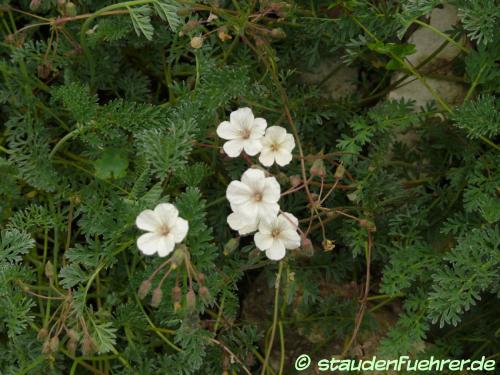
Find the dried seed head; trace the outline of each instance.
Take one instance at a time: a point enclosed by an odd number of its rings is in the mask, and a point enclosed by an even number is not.
[[[48,332],[47,328],[44,327],[40,329],[37,335],[37,339],[40,341],[42,341],[48,336]]]
[[[190,42],[190,46],[195,49],[198,49],[202,47],[203,45],[203,41],[204,41],[202,37],[196,36],[197,37],[193,37]]]
[[[326,174],[326,172],[323,160],[321,159],[316,159],[313,163],[310,169],[310,172],[312,176],[317,176],[324,177]]]
[[[51,353],[52,352],[56,352],[58,349],[60,341],[58,337],[56,336],[55,336],[51,338],[49,344]]]
[[[163,295],[162,289],[158,287],[154,289],[152,294],[151,303],[150,301],[151,306],[156,308],[160,305]]]
[[[217,35],[220,41],[224,42],[232,39],[232,36],[225,31],[223,30],[219,30],[221,31],[218,31]]]
[[[189,290],[186,296],[186,306],[189,312],[190,311],[194,311],[196,304],[196,296],[193,290]]]
[[[335,247],[335,241],[329,239],[326,239],[322,242],[323,248],[326,251],[332,251]]]
[[[141,284],[138,290],[138,296],[140,299],[144,299],[149,292],[151,288],[151,282],[149,279],[145,279]]]

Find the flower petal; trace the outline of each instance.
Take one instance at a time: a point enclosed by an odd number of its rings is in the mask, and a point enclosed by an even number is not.
[[[241,182],[249,187],[252,193],[259,193],[263,191],[265,187],[265,174],[263,170],[252,168],[248,168],[243,174],[241,178]]]
[[[259,231],[260,232],[255,233],[254,238],[254,240],[256,247],[263,251],[269,249],[271,246],[273,242],[273,237],[268,234],[265,234]]]
[[[161,245],[161,235],[156,233],[146,233],[142,235],[137,239],[137,246],[141,252],[147,255],[152,255],[157,252]]]
[[[287,212],[283,212],[283,213],[279,215],[278,220],[282,222],[284,224],[283,227],[287,227],[291,229],[296,230],[298,226],[298,219],[292,214]]]
[[[155,207],[154,211],[161,223],[169,227],[173,226],[174,223],[178,216],[178,211],[176,207],[172,204],[168,203],[160,203]]]
[[[189,227],[188,221],[180,217],[178,217],[174,225],[170,230],[170,234],[172,234],[174,239],[175,243],[179,243],[183,241],[187,234]]]
[[[136,226],[140,229],[148,231],[153,232],[159,228],[162,224],[162,223],[157,216],[153,210],[143,210],[137,217],[136,220]]]
[[[286,134],[285,139],[282,141],[281,146],[284,149],[291,152],[295,147],[295,140],[292,134]]]
[[[164,257],[171,253],[174,249],[175,245],[174,236],[171,234],[169,234],[165,236],[161,236],[161,237],[158,250],[158,254],[160,257]]]
[[[278,203],[274,203],[260,202],[258,209],[259,209],[258,216],[261,219],[271,218],[275,218],[278,214],[280,209],[280,207]]]
[[[274,260],[279,260],[283,259],[286,253],[286,250],[284,244],[279,240],[274,239],[272,244],[270,248],[266,250],[266,255],[269,259]]]
[[[250,138],[255,139],[259,139],[263,137],[264,136],[267,125],[267,121],[265,119],[261,118],[255,118],[253,122],[251,131],[250,136]]]
[[[285,138],[287,134],[286,129],[280,126],[272,126],[267,129],[265,134],[265,138],[269,139],[276,143],[280,143],[285,140]]]
[[[282,148],[280,148],[275,154],[276,163],[280,166],[285,166],[289,164],[293,158],[292,153]]]
[[[240,139],[235,139],[231,140],[228,140],[230,141],[224,143],[223,148],[224,152],[230,157],[236,157],[240,155],[243,149],[244,142]]]
[[[252,192],[249,186],[244,183],[240,181],[235,180],[230,183],[227,188],[226,193],[226,197],[230,203],[238,205],[242,204],[246,202],[251,198]]]
[[[259,160],[261,164],[267,167],[269,167],[274,163],[275,159],[274,152],[272,152],[270,148],[266,148],[265,145],[259,156]]]
[[[280,239],[283,243],[287,250],[288,249],[295,249],[299,247],[300,247],[301,241],[300,237],[296,230],[295,230],[288,229],[281,232],[280,233]]]
[[[253,156],[260,152],[262,148],[262,144],[260,140],[252,139],[251,138],[243,141],[243,147],[245,151],[245,153],[249,155],[249,156]]]
[[[234,212],[227,216],[227,221],[229,225],[233,230],[237,230],[240,235],[244,235],[248,234],[257,230],[257,222],[256,218],[249,218],[240,213]]]
[[[265,180],[265,184],[264,189],[262,195],[263,201],[270,203],[274,203],[278,201],[280,197],[281,193],[280,185],[279,184],[275,177],[267,177]]]
[[[241,133],[239,127],[233,125],[228,121],[223,121],[225,122],[220,123],[216,131],[218,136],[223,139],[230,140],[240,138]]]
[[[243,107],[245,108],[240,108],[235,111],[231,112],[230,116],[230,120],[231,124],[239,126],[240,129],[250,129],[252,125],[254,120],[254,116],[251,109],[247,107]]]
[[[259,204],[258,204],[250,200],[242,204],[237,205],[231,204],[231,207],[233,211],[244,216],[245,217],[249,218],[249,220],[256,220],[260,218],[259,209]]]

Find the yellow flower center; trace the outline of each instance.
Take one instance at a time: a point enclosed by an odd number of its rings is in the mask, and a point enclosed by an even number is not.
[[[255,193],[254,195],[254,199],[257,203],[258,202],[262,201],[262,197],[263,198],[261,193]]]
[[[245,129],[241,131],[241,136],[243,139],[247,139],[250,138],[251,132],[249,129]]]
[[[271,145],[271,149],[274,153],[275,152],[279,150],[279,145],[278,145],[274,143]]]
[[[159,234],[163,236],[165,236],[169,234],[170,230],[170,228],[168,226],[164,225],[162,225],[159,230]]]
[[[271,234],[273,238],[275,238],[279,237],[280,233],[280,230],[277,228],[276,228],[272,230]]]

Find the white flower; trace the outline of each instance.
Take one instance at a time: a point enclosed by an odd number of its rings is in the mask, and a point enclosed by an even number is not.
[[[137,227],[148,232],[140,236],[137,241],[138,248],[146,255],[151,255],[157,252],[160,257],[166,256],[173,251],[176,243],[180,243],[185,238],[188,231],[188,222],[184,219],[178,216],[178,210],[174,205],[166,203],[161,203],[156,206],[154,210],[145,210],[140,213],[136,219],[136,223]]]
[[[275,177],[266,177],[264,171],[257,169],[248,169],[242,176],[241,181],[233,181],[229,184],[226,192],[226,196],[230,203],[232,210],[236,213],[241,214],[247,218],[250,224],[255,219],[259,220],[265,217],[276,217],[279,211],[279,206],[278,202],[281,193],[280,186]]]
[[[274,218],[266,218],[260,221],[258,231],[254,236],[254,240],[257,247],[261,250],[266,252],[266,256],[272,260],[279,260],[284,257],[287,249],[294,249],[299,247],[301,242],[299,234],[297,233],[298,221],[296,217],[289,213],[284,213]]]
[[[226,154],[231,157],[236,157],[240,155],[243,149],[248,155],[253,156],[261,151],[262,145],[260,141],[264,134],[267,126],[266,120],[262,118],[255,118],[250,108],[241,108],[230,113],[230,121],[225,121],[220,124],[217,129],[218,136],[228,141],[224,143],[223,148]]]
[[[227,217],[227,221],[231,229],[238,231],[241,236],[249,234],[256,231],[258,227],[258,222],[259,222],[257,217],[253,218],[249,218],[241,213],[237,213],[233,212]]]
[[[259,158],[259,160],[264,166],[269,167],[275,162],[280,166],[284,166],[290,163],[292,159],[292,153],[291,153],[295,146],[294,136],[288,133],[283,127],[277,126],[270,126],[261,141],[263,146]]]

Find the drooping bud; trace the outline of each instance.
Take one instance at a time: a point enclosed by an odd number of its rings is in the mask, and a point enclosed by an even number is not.
[[[192,290],[189,290],[186,296],[186,306],[189,312],[190,311],[194,311],[196,304],[196,296],[194,290],[190,289]]]
[[[203,286],[199,288],[199,295],[204,302],[207,303],[210,301],[211,297],[210,293],[207,287]]]
[[[223,254],[226,256],[230,255],[231,253],[239,247],[240,239],[239,237],[235,237],[237,238],[232,238],[226,243],[224,247]]]
[[[286,34],[283,29],[279,28],[274,28],[273,30],[272,28],[270,35],[275,39],[282,39],[286,38]]]
[[[314,254],[314,248],[312,244],[312,241],[308,238],[303,238],[302,241],[302,247],[301,245],[302,254],[307,257],[312,257]]]
[[[345,167],[341,164],[339,164],[336,169],[334,176],[335,179],[339,180],[343,178],[345,171]]]
[[[177,246],[171,258],[170,257],[171,264],[171,268],[175,270],[177,268],[184,262],[185,258],[186,250],[186,246],[182,244],[178,246]]]
[[[90,355],[96,350],[96,347],[94,341],[90,335],[87,334],[86,333],[82,342],[82,348],[81,346],[82,354],[85,355],[85,356]]]
[[[40,7],[42,0],[31,0],[30,4],[29,6],[32,11],[36,11]]]
[[[203,273],[199,273],[198,276],[198,282],[200,285],[204,285],[205,283],[205,275]]]
[[[302,180],[300,176],[298,175],[293,175],[289,177],[290,185],[293,187],[298,187],[302,182]]]
[[[151,303],[150,301],[151,306],[156,308],[160,305],[163,295],[163,293],[160,287],[158,287],[154,289],[152,294]]]
[[[141,283],[141,284],[138,290],[138,296],[140,299],[144,299],[149,292],[151,288],[151,282],[148,278]]]
[[[67,341],[66,347],[67,351],[73,356],[75,356],[76,352],[77,345],[77,341],[72,339],[71,339]]]
[[[53,264],[52,264],[49,259],[45,265],[45,274],[48,279],[52,281],[55,275],[54,268]]]
[[[49,344],[51,352],[56,352],[58,349],[60,341],[58,337],[56,336],[55,336],[51,338]]]
[[[316,176],[323,177],[326,175],[326,172],[323,160],[321,159],[316,159],[313,163],[310,169],[310,172],[312,176]]]
[[[48,336],[48,332],[47,328],[44,327],[40,329],[37,335],[37,339],[40,341],[42,341]]]
[[[178,286],[176,286],[172,288],[172,300],[175,302],[180,302],[181,298],[181,294],[182,292],[180,287]]]
[[[70,340],[77,341],[78,341],[78,333],[73,329],[69,329],[67,333],[67,337],[68,336]]]
[[[45,354],[49,354],[51,353],[50,344],[50,339],[46,339],[43,344],[42,347],[42,353]]]
[[[75,4],[71,2],[67,2],[65,5],[64,10],[65,10],[65,14],[69,16],[75,16],[77,13],[77,9]]]
[[[203,45],[203,41],[204,41],[202,37],[196,36],[192,38],[190,42],[190,46],[195,49],[198,49],[202,47]]]

